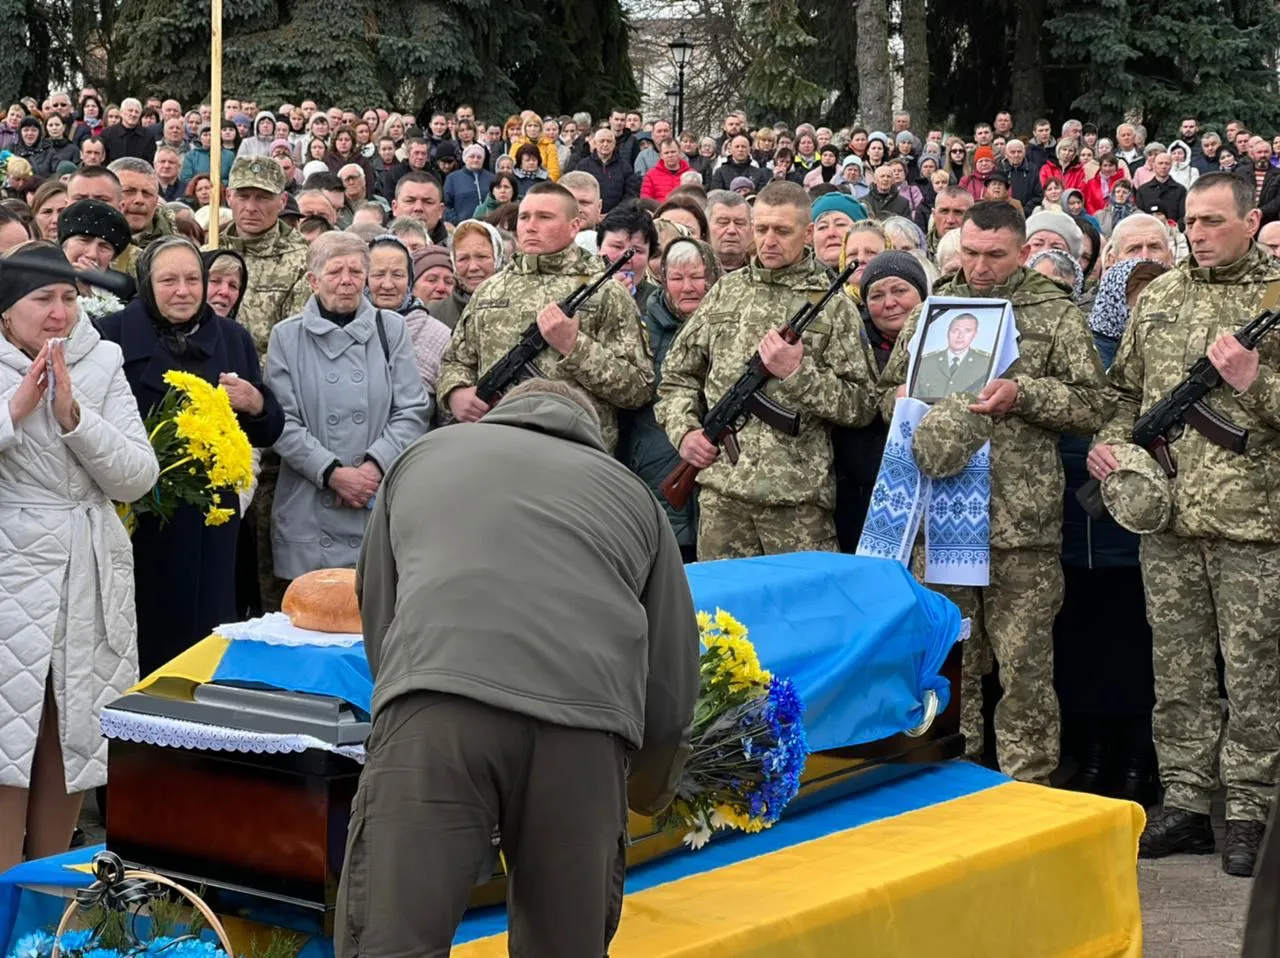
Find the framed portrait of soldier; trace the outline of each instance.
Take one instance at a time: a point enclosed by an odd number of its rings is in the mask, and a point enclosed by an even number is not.
[[[908,396],[930,404],[957,393],[977,394],[1008,365],[1000,362],[1006,341],[1009,314],[1008,303],[1002,300],[965,300],[953,298],[930,298],[923,306],[921,322],[913,339],[908,380]]]

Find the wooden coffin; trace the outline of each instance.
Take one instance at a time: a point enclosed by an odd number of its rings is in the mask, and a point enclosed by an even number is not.
[[[329,926],[341,870],[351,804],[361,767],[353,760],[320,749],[290,754],[251,754],[183,749],[112,740],[109,749],[107,847],[128,861],[208,889],[215,901],[220,888],[323,914]],[[912,764],[956,758],[964,751],[959,729],[960,646],[955,646],[944,669],[954,693],[950,704],[921,738],[898,735],[874,743],[811,754],[793,810],[829,801],[909,773]],[[644,863],[681,846],[681,834],[660,832],[649,818],[631,815],[628,865]],[[475,887],[472,905],[494,904],[505,899],[505,879],[499,874]]]

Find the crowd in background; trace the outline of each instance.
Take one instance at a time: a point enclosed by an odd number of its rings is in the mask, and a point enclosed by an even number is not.
[[[919,128],[902,112],[887,131],[778,124],[751,127],[744,112],[730,112],[716,132],[680,131],[634,111],[478,118],[471,106],[414,116],[385,109],[226,100],[220,144],[211,143],[211,110],[160,97],[111,103],[90,89],[13,104],[0,124],[0,149],[8,151],[0,224],[0,249],[62,256],[79,268],[120,271],[137,284],[132,299],[81,284],[70,297],[39,290],[1,300],[13,390],[44,345],[18,331],[23,321],[59,329],[109,367],[98,341],[117,343],[123,363],[102,388],[126,391],[99,443],[136,442],[139,422],[163,394],[162,372],[179,367],[224,385],[259,456],[259,483],[224,527],[205,527],[197,515],[180,513],[167,527],[144,520],[129,540],[136,585],[116,597],[135,606],[142,671],[154,669],[225,622],[276,609],[287,581],[316,568],[353,565],[382,475],[402,449],[429,429],[469,417],[438,388],[482,287],[496,274],[526,269],[521,200],[547,195],[538,184],[557,183],[574,196],[574,255],[634,253],[619,277],[643,327],[656,381],[675,336],[723,276],[754,267],[754,201],[769,184],[788,181],[808,191],[812,258],[833,277],[850,261],[860,264],[845,292],[862,319],[859,343],[875,373],[884,369],[911,310],[962,269],[961,224],[981,200],[1009,205],[1026,219],[1020,262],[1058,285],[1078,308],[1104,364],[1114,355],[1141,283],[1187,259],[1184,224],[1188,191],[1202,175],[1223,171],[1250,185],[1261,216],[1256,242],[1274,257],[1280,249],[1280,143],[1233,121],[1211,130],[1190,116],[1167,132],[1126,123],[1110,131],[1073,119],[1059,125],[1002,112],[963,135]],[[1160,785],[1152,736],[1152,639],[1145,615],[1137,536],[1081,512],[1073,493],[1085,482],[1087,438],[1063,437],[1060,454],[1066,471],[1061,559],[1068,585],[1055,633],[1056,686],[1073,786],[1153,803]],[[28,856],[65,849],[82,790],[101,783],[100,750],[92,735],[58,737],[53,707],[72,711],[81,693],[57,658],[78,645],[116,692],[128,686],[127,655],[111,644],[110,622],[72,636],[56,615],[24,613],[50,646],[28,662],[34,681],[9,707],[35,713],[14,750],[26,760],[0,779],[0,815],[19,815],[4,793],[34,791],[30,808],[57,806],[46,821],[27,815]],[[878,414],[870,424],[829,430],[839,548],[856,549],[889,426]],[[683,456],[656,413],[651,388],[646,401],[617,413],[616,455],[655,489]],[[145,460],[114,478],[69,455],[63,462],[20,465],[28,484],[37,467],[61,481],[96,484],[100,501],[140,496],[149,485]],[[665,507],[687,558],[701,557],[697,498],[683,508]],[[12,402],[12,424],[0,423],[0,466],[22,454]],[[986,677],[987,725],[1001,686],[994,666]],[[216,161],[226,206],[212,211],[210,171]],[[220,217],[218,249],[203,251],[212,215]],[[25,852],[10,842],[0,849],[0,870]],[[29,509],[0,493],[0,509]],[[7,538],[6,561],[25,546]]]

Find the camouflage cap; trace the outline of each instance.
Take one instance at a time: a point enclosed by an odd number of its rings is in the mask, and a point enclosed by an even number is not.
[[[949,396],[934,404],[921,421],[913,436],[913,452],[918,466],[923,473],[932,478],[942,478],[959,475],[971,459],[991,438],[993,427],[992,417],[969,411],[968,406],[977,401],[973,393],[958,393]]]
[[[1170,483],[1161,466],[1146,450],[1134,444],[1116,444],[1111,447],[1119,465],[1101,484],[1102,499],[1108,511],[1120,526],[1135,534],[1150,534],[1164,531],[1172,519],[1172,492]]]
[[[239,157],[233,163],[228,180],[228,189],[256,188],[274,194],[284,193],[286,185],[286,176],[280,164],[275,159],[260,157]]]

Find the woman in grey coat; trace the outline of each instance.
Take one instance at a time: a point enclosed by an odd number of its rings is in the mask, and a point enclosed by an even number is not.
[[[307,279],[314,293],[300,314],[275,326],[270,335],[265,380],[285,411],[285,430],[273,447],[282,461],[272,514],[273,560],[276,574],[287,580],[320,568],[355,567],[368,514],[384,475],[400,452],[428,430],[431,405],[414,361],[413,347],[403,319],[394,312],[376,309],[364,296],[371,256],[365,243],[350,233],[328,233],[318,238],[309,251]]]

